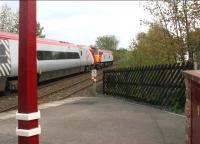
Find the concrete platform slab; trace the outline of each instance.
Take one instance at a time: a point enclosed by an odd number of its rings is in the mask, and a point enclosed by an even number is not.
[[[42,133],[40,137],[40,143],[43,144],[183,144],[185,139],[184,132],[184,127],[185,117],[176,115],[148,106],[142,105],[111,97],[97,96],[99,97],[86,97],[72,98],[59,102],[43,105],[43,108],[48,108],[40,110],[42,118],[40,122],[42,129]],[[17,137],[15,134],[15,130],[18,122],[12,117],[13,113],[9,113],[10,117],[6,118],[6,114],[0,116],[5,117],[0,120],[0,143],[5,144],[17,144]]]

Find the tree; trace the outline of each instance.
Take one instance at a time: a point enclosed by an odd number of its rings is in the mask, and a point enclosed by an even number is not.
[[[2,5],[0,9],[0,31],[2,31],[14,33],[19,33],[19,12],[13,13],[15,12],[12,12],[11,8],[10,8],[5,4],[6,5]],[[43,28],[39,22],[37,22],[37,29],[36,33],[37,37],[43,38],[46,36],[43,34],[44,26]]]
[[[118,49],[113,51],[113,56],[114,54],[115,61],[120,61],[118,60],[124,59],[124,54],[128,53],[127,52],[127,49],[121,47],[121,48]]]
[[[44,38],[45,38],[45,34],[43,34],[44,26],[43,28],[39,22],[37,22],[37,28],[36,26],[37,30],[36,33],[37,37]]]
[[[15,33],[19,33],[19,11],[15,13],[13,13],[14,16],[12,20],[13,20],[14,24],[11,28],[10,32]]]
[[[5,4],[6,5],[2,5],[0,9],[0,30],[3,31],[9,32],[13,32],[14,26],[15,24],[16,26],[16,20],[15,22],[16,18],[15,20],[15,15],[12,11],[11,8],[10,8]]]
[[[195,58],[194,56],[196,62],[200,63],[200,28],[195,29],[197,30],[191,31],[189,33],[189,38],[188,42],[189,40],[189,44],[191,48],[191,50],[192,48],[195,54]]]
[[[149,4],[144,7],[155,17],[154,21],[155,21],[160,24],[166,29],[175,37],[177,41],[176,42],[179,48],[180,53],[179,53],[182,60],[183,61],[185,60],[184,56],[188,51],[189,55],[189,59],[192,63],[193,61],[193,54],[194,50],[190,46],[189,42],[190,38],[189,32],[194,30],[200,26],[200,1],[194,0],[189,1],[187,0],[165,0],[161,1],[157,0],[156,1],[152,1],[148,3]]]
[[[110,50],[116,50],[118,46],[119,41],[117,39],[114,35],[103,35],[105,36],[101,36],[97,37],[96,42],[96,46],[99,48]]]
[[[177,41],[168,31],[158,24],[152,24],[149,29],[147,33],[145,33],[143,32],[138,34],[136,40],[133,40],[133,41],[130,46],[133,51],[132,50],[132,55],[131,60],[132,58],[131,65],[137,66],[144,65],[164,64],[175,63],[176,61],[178,50],[176,42]]]

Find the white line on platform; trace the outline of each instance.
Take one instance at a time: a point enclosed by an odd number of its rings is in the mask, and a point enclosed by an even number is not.
[[[186,116],[182,114],[179,114],[171,112],[161,109],[154,107],[150,105],[146,105],[141,103],[135,102],[131,102],[129,103],[134,103],[136,105],[143,106],[147,107],[145,106],[148,106],[153,109],[159,110],[169,114],[181,117],[185,118]],[[128,100],[127,102],[129,102]]]
[[[11,110],[13,111],[5,112],[0,114],[0,120],[4,120],[15,117],[16,116],[16,112],[18,111],[15,110]]]
[[[72,98],[68,98],[63,100],[51,102],[50,103],[46,103],[39,105],[39,108],[40,110],[49,108],[53,107],[57,107],[65,104],[69,104],[74,102],[77,101],[87,98],[92,98],[90,97],[74,97]],[[12,111],[1,113],[0,114],[0,121],[16,117],[16,112],[18,111],[14,110]],[[163,111],[172,115],[173,115],[177,116],[182,117],[184,118],[185,116],[183,115],[170,112],[163,110],[161,111]],[[140,105],[141,107],[141,105],[145,106],[147,105],[136,103],[133,104]],[[151,107],[152,108],[156,109],[157,108]]]
[[[170,114],[173,115],[185,118],[186,116],[181,114],[177,114],[172,112],[165,111],[165,112]]]
[[[48,109],[46,108],[61,106],[61,105],[73,103],[73,102],[81,100],[82,99],[87,98],[89,97],[74,97],[72,98],[68,98],[63,100],[47,103],[46,103],[39,105],[39,109]],[[16,114],[17,110],[12,110],[12,111],[1,113],[0,114],[0,121],[16,117]]]

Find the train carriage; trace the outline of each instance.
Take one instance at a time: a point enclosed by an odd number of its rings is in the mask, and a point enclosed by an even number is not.
[[[107,66],[112,65],[113,61],[113,56],[112,51],[108,50],[102,50],[101,60],[101,64],[104,66]]]
[[[101,67],[109,66],[113,64],[113,58],[114,60],[113,56],[112,51],[108,50],[103,50],[99,48],[93,47],[91,48],[93,49],[96,61],[95,67],[98,69],[103,68]]]
[[[4,90],[6,86],[7,78],[10,74],[11,66],[10,56],[10,52],[8,40],[4,39],[0,39],[0,91],[3,91]]]
[[[95,49],[87,46],[81,45],[77,45],[72,43],[53,40],[37,38],[37,73],[39,82],[57,78],[76,73],[78,73],[90,70],[93,68],[100,68],[112,64],[113,59],[112,52],[107,50]],[[13,87],[13,81],[17,81],[18,73],[18,51],[19,51],[18,47],[19,43],[18,40],[18,36],[19,35],[5,32],[0,32],[0,91],[5,91],[6,86],[10,89],[16,89],[16,86]]]
[[[68,42],[64,42],[52,40],[38,38],[37,41],[37,71],[39,79],[39,81],[44,81],[76,73],[82,72],[86,70],[86,68],[91,67],[94,65],[94,57],[89,47],[80,47],[74,44]],[[0,91],[5,91],[6,81],[12,79],[17,79],[18,73],[18,35],[4,32],[0,32]]]

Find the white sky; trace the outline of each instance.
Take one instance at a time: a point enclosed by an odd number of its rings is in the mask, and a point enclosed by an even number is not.
[[[66,41],[72,42],[78,44],[84,44],[86,45],[95,44],[95,41],[98,36],[106,35],[110,35],[112,34],[116,36],[120,42],[118,47],[123,47],[127,48],[132,40],[139,32],[146,31],[148,27],[140,24],[140,20],[150,19],[150,16],[145,12],[140,4],[145,2],[135,1],[37,1],[37,19],[41,24],[44,28],[44,32],[47,38]],[[0,6],[3,3],[7,3],[9,7],[16,11],[19,7],[19,3],[16,1],[3,1],[5,2],[0,2]]]

